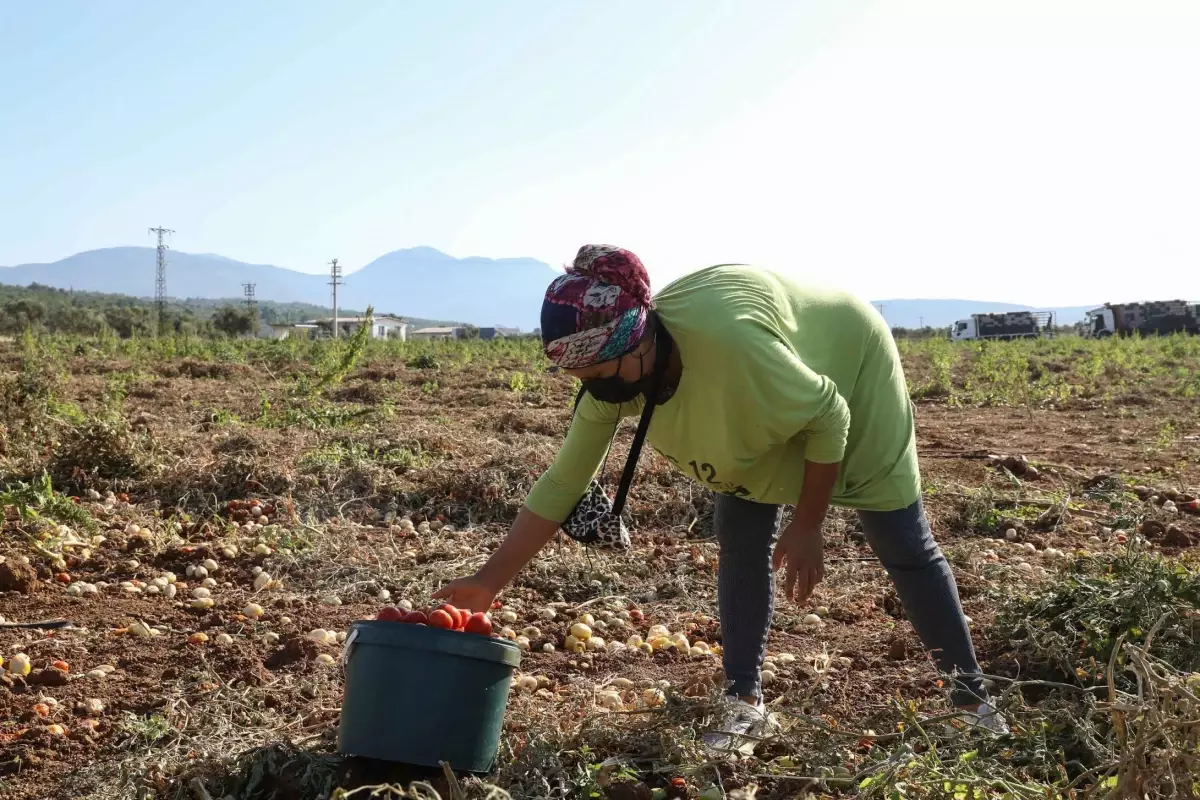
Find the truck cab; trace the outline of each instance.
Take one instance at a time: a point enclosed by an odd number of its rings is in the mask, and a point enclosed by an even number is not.
[[[973,314],[968,318],[956,321],[950,330],[950,340],[955,341],[965,341],[982,339],[1007,340],[1022,338],[1034,338],[1046,335],[1052,335],[1054,314],[1050,311],[1020,311]]]
[[[1116,334],[1116,320],[1112,307],[1106,306],[1091,310],[1086,313],[1081,332],[1086,338],[1105,338]]]
[[[950,330],[950,340],[957,341],[973,340],[978,338],[977,321],[973,318],[956,321]]]

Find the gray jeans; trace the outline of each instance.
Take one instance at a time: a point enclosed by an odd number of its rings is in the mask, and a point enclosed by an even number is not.
[[[986,695],[954,579],[946,559],[934,539],[920,500],[907,508],[888,512],[860,511],[859,516],[868,542],[893,582],[907,615],[942,674],[959,675],[950,697],[957,706],[977,703]],[[781,506],[757,503],[725,495],[716,496],[714,525],[720,548],[718,595],[723,642],[723,662],[731,693],[743,696],[761,696],[761,673],[773,609],[775,583],[770,561],[782,514]]]

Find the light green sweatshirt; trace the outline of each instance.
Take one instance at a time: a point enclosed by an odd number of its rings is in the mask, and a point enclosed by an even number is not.
[[[843,292],[800,285],[779,275],[744,265],[719,265],[690,274],[666,287],[655,298],[660,320],[674,338],[684,369],[673,398],[655,407],[646,441],[688,476],[716,492],[735,495],[763,503],[793,504],[799,499],[806,459],[816,463],[842,463],[832,502],[851,508],[886,511],[907,507],[919,498],[920,488],[912,409],[897,349],[885,321],[867,304]],[[619,418],[640,415],[644,399],[616,406],[585,396],[553,465],[539,479],[525,502],[536,515],[561,523],[566,518],[600,467]]]

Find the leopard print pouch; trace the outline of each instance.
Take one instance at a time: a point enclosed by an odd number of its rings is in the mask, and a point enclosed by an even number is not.
[[[562,523],[562,529],[573,540],[600,549],[629,550],[631,543],[629,532],[619,513],[613,513],[613,505],[599,481],[592,480],[584,495],[574,508],[566,521]]]

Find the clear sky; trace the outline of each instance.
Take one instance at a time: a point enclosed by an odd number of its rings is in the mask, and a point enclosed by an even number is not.
[[[656,285],[711,262],[749,261],[843,285],[870,297],[958,297],[1048,305],[1200,294],[1200,1],[824,0],[445,2],[271,0],[195,3],[0,0],[0,264],[48,261],[96,247],[150,243],[148,225],[175,227],[178,248],[315,272],[334,256],[352,270],[393,249],[427,244],[456,255],[531,256],[562,264],[584,242],[620,243],[643,255]]]

